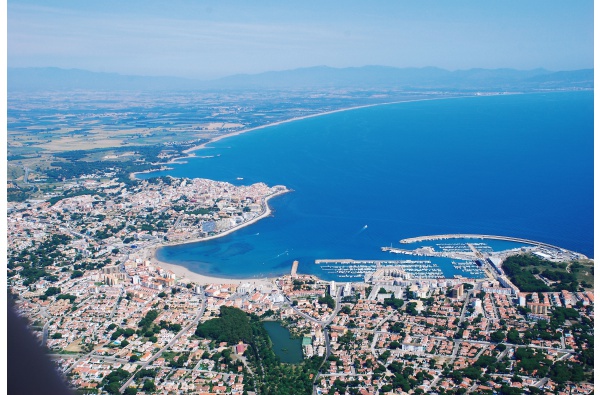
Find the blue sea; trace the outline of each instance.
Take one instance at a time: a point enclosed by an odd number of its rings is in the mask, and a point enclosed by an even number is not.
[[[254,131],[218,141],[195,154],[211,158],[192,158],[168,171],[143,176],[170,175],[177,177],[200,177],[242,184],[261,182],[286,185],[292,192],[271,200],[274,215],[222,238],[210,241],[158,249],[158,258],[206,275],[235,278],[272,276],[288,273],[293,260],[300,261],[299,272],[334,278],[313,262],[317,259],[345,259],[368,260],[411,259],[381,251],[382,246],[400,246],[399,239],[432,234],[463,233],[502,235],[542,241],[593,257],[593,92],[563,92],[555,93],[469,97],[393,104],[352,110],[297,121]],[[447,275],[458,274],[447,261],[436,261]],[[515,244],[488,241],[492,249],[512,248]]]

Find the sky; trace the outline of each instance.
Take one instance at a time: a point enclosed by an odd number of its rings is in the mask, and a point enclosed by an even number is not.
[[[313,66],[350,67],[377,65],[400,67],[420,67],[433,66],[451,70],[477,68],[501,68],[532,69],[541,67],[552,71],[593,68],[593,0],[564,1],[549,0],[463,1],[377,1],[201,1],[108,0],[98,1],[64,0],[24,1],[8,0],[7,5],[7,67],[59,67],[137,75],[176,76],[199,79],[211,79],[234,74],[248,74]]]

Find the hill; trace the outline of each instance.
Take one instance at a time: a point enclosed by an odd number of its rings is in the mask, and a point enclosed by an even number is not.
[[[66,91],[71,90],[134,91],[237,90],[254,90],[267,89],[280,90],[333,89],[382,90],[494,90],[587,89],[593,89],[593,69],[553,72],[543,69],[525,70],[505,69],[474,69],[450,71],[434,67],[414,68],[398,68],[383,66],[372,66],[341,68],[320,66],[290,70],[265,72],[258,74],[240,74],[209,81],[204,81],[174,77],[156,77],[124,75],[113,73],[92,72],[78,69],[44,68],[8,68],[8,91]]]

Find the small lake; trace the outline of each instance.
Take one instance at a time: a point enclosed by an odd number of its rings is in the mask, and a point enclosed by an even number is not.
[[[283,363],[287,363],[296,364],[301,362],[303,358],[302,349],[302,339],[291,339],[289,330],[281,325],[281,323],[273,321],[265,321],[263,324],[273,344],[273,350]]]

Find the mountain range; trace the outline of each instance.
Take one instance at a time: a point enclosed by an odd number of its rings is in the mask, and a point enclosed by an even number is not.
[[[249,90],[270,89],[275,90],[332,89],[391,90],[530,90],[553,89],[593,89],[594,69],[586,69],[554,72],[541,68],[531,70],[501,69],[475,69],[451,71],[435,67],[413,68],[399,68],[383,66],[372,66],[341,68],[318,66],[284,71],[272,71],[256,74],[240,74],[209,81],[205,81],[175,77],[157,77],[125,75],[115,73],[95,72],[78,69],[65,69],[53,67],[37,68],[8,68],[8,91],[58,91],[81,90],[119,91],[236,90]]]

